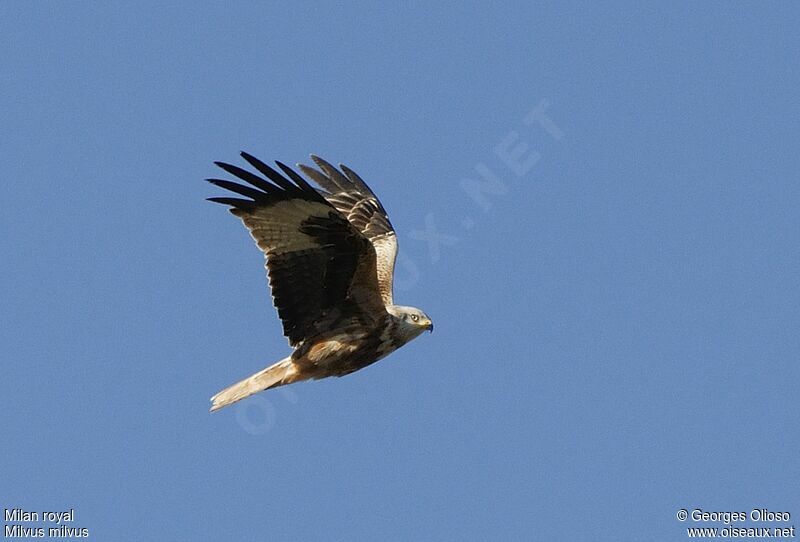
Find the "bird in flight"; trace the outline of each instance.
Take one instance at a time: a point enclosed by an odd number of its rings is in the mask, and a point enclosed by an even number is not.
[[[393,272],[397,251],[396,235],[383,206],[367,184],[354,172],[342,164],[338,169],[319,157],[311,156],[318,169],[298,164],[299,170],[320,187],[315,188],[297,172],[276,160],[280,172],[243,151],[240,156],[260,175],[227,163],[215,162],[222,170],[248,184],[219,179],[207,179],[210,183],[243,197],[212,197],[210,201],[229,206],[230,212],[242,220],[266,258],[266,268],[274,302],[286,336],[293,351],[288,357],[219,392],[211,398],[212,412],[260,391],[304,380],[346,375],[372,364],[433,327],[430,319],[421,309],[393,304]]]

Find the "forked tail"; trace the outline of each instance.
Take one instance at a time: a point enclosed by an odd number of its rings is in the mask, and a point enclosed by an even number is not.
[[[298,373],[295,366],[291,361],[291,357],[288,357],[219,392],[211,398],[212,404],[210,411],[213,412],[223,407],[236,402],[258,392],[268,389],[297,381]]]

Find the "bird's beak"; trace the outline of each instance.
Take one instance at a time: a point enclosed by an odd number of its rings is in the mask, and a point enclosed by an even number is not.
[[[432,321],[428,320],[427,324],[425,325],[425,329],[432,333],[434,327]]]

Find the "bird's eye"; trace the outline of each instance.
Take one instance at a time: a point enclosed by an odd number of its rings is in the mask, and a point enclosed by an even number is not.
[[[418,315],[414,314],[412,314],[411,317],[412,321],[417,322],[419,319]]]

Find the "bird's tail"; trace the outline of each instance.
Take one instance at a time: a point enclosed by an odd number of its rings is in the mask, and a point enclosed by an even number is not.
[[[211,398],[212,404],[210,411],[213,412],[223,407],[236,402],[260,391],[294,382],[300,379],[298,371],[291,358],[288,357],[219,392]]]

